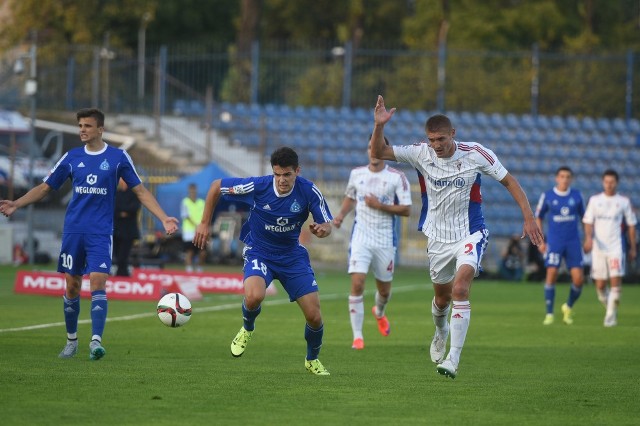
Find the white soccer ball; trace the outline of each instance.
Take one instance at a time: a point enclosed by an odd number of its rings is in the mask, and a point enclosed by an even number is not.
[[[192,312],[191,304],[187,297],[179,293],[168,293],[159,300],[157,307],[157,313],[158,317],[162,323],[170,327],[178,327],[182,326],[188,322],[191,316]]]

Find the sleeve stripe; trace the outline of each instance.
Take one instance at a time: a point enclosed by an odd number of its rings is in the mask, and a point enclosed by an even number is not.
[[[327,211],[327,207],[326,202],[319,189],[315,185],[312,185],[312,190],[318,197],[320,201],[320,207],[323,217],[325,220],[325,222],[330,222],[331,220],[329,215]]]

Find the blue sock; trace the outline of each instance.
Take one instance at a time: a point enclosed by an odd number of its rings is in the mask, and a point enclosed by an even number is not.
[[[72,339],[77,338],[76,335],[78,327],[78,321],[80,310],[80,296],[73,299],[67,299],[66,295],[63,297],[64,315],[67,334],[68,338]]]
[[[305,331],[305,339],[307,342],[307,353],[306,360],[312,360],[317,359],[322,345],[323,333],[323,325],[321,325],[319,329],[313,329],[310,325],[306,324]]]
[[[261,306],[254,310],[249,310],[246,308],[244,299],[242,305],[242,310],[244,326],[245,330],[249,331],[253,331],[255,328],[255,323],[256,317],[260,314],[261,310]]]
[[[553,310],[555,297],[555,285],[548,283],[546,283],[544,289],[544,295],[546,307],[546,313],[549,314],[553,314]]]
[[[91,292],[92,299],[91,304],[92,335],[92,340],[97,340],[101,341],[101,337],[104,331],[107,315],[107,296],[105,290],[99,290]]]
[[[567,302],[568,307],[572,307],[575,302],[577,301],[581,294],[582,290],[582,286],[576,286],[573,282],[570,289],[569,296]]]

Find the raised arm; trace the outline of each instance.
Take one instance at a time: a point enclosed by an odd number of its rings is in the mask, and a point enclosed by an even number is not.
[[[391,146],[385,144],[384,137],[384,125],[389,121],[396,110],[396,107],[388,111],[385,106],[383,97],[379,94],[374,112],[374,128],[370,142],[371,150],[371,155],[375,158],[385,160],[396,160],[393,149]]]

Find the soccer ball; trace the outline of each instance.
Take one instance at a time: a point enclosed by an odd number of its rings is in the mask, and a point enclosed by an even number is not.
[[[158,317],[162,323],[170,327],[178,327],[182,326],[188,322],[191,316],[192,312],[191,304],[187,297],[179,293],[168,293],[159,300],[157,307],[157,313]]]

